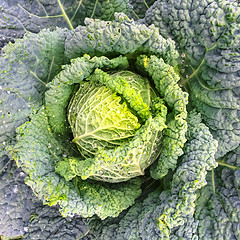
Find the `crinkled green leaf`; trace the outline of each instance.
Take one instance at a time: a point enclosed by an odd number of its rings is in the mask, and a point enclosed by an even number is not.
[[[200,238],[205,239],[216,239],[214,238],[223,239],[239,239],[240,237],[239,229],[240,225],[240,201],[239,190],[240,176],[239,147],[237,149],[227,154],[221,159],[218,160],[219,167],[213,171],[208,177],[208,185],[199,191],[197,200],[196,205],[195,219],[199,221],[197,234]]]
[[[24,184],[24,178],[26,175],[21,169],[17,169],[15,162],[8,159],[8,161],[6,164],[6,169],[1,169],[0,178],[0,236],[9,237],[21,237],[25,232],[28,225],[29,220],[36,207],[38,206],[40,201],[33,195],[31,190],[28,186]]]
[[[91,19],[85,19],[85,26],[78,26],[75,30],[70,32],[66,40],[65,51],[66,56],[70,59],[80,56],[87,53],[91,56],[104,56],[120,54],[137,53],[147,53],[156,55],[163,58],[167,63],[176,64],[176,60],[179,55],[175,47],[175,43],[170,39],[165,39],[159,34],[159,30],[153,26],[146,27],[145,25],[136,23],[125,15],[120,13],[115,13],[115,21],[103,21]]]
[[[44,28],[56,28],[56,27],[72,29],[83,24],[83,22],[86,17],[97,18],[105,20],[113,20],[114,16],[114,12],[122,12],[128,15],[132,8],[128,0],[96,0],[92,1],[84,0],[52,0],[48,1],[42,0],[33,0],[29,1],[23,0],[0,0],[0,48],[4,46],[8,41],[12,41],[15,39],[20,38],[27,32],[37,33]]]
[[[88,235],[89,229],[83,221],[82,217],[78,216],[74,216],[73,218],[63,218],[60,214],[57,207],[43,206],[42,201],[37,198],[32,192],[31,188],[24,183],[24,179],[26,175],[20,167],[18,169],[14,161],[8,159],[4,169],[1,169],[0,178],[0,235],[3,239],[7,238],[12,239],[33,239],[48,239],[52,240],[57,239],[67,239],[71,240]],[[89,239],[88,237],[84,237],[85,240]]]
[[[239,148],[225,155],[222,159],[218,160],[219,167],[209,172],[206,179],[208,184],[197,192],[196,207],[194,215],[183,225],[174,229],[171,235],[171,239],[179,239],[180,237],[184,237],[184,239],[191,239],[195,238],[204,239],[231,239],[235,240],[240,238],[239,231],[240,223],[239,218],[240,214],[239,213],[240,209],[239,206],[240,202],[239,191],[239,181],[240,177],[239,174],[240,170],[239,157]]]
[[[52,77],[60,71],[60,67],[64,60],[64,44],[66,31],[60,29],[53,32],[45,30],[38,34],[27,34],[22,40],[18,40],[15,44],[10,44],[4,48],[2,55],[0,57],[0,65],[2,66],[0,70],[0,102],[1,106],[0,113],[0,157],[7,152],[6,148],[10,143],[14,143],[15,137],[15,128],[22,124],[27,120],[29,115],[33,112],[33,108],[38,109],[42,104],[43,94],[46,88],[46,83],[52,80]]]
[[[89,77],[90,82],[91,81],[98,81],[100,82],[112,90],[123,96],[123,97],[133,110],[137,112],[137,113],[143,120],[147,120],[148,117],[152,115],[149,109],[149,101],[152,101],[152,97],[151,95],[145,96],[149,99],[148,102],[144,102],[144,101],[141,95],[141,91],[143,87],[141,85],[145,84],[145,88],[148,88],[149,84],[150,83],[147,83],[148,80],[143,81],[142,77],[139,75],[132,73],[128,76],[124,77],[121,76],[121,72],[118,73],[111,76],[98,69],[96,69],[93,75]],[[140,83],[137,84],[139,85],[134,84],[135,81]]]
[[[154,99],[157,98],[158,95],[155,89],[155,88],[152,87],[149,81],[146,77],[143,77],[140,75],[130,71],[125,70],[123,71],[114,72],[114,73],[110,75],[115,79],[116,82],[116,78],[120,77],[128,83],[130,88],[135,90],[139,94],[143,100],[144,104],[145,102],[149,108],[150,111],[154,104]],[[126,92],[131,89],[126,88],[124,91],[125,92]],[[133,108],[136,112],[137,110],[134,106]],[[127,98],[127,96],[124,96],[124,98]],[[111,88],[109,84],[108,86]],[[131,100],[129,97],[129,101]]]
[[[154,82],[157,89],[172,111],[167,118],[167,127],[164,131],[163,135],[164,135],[161,145],[162,148],[157,162],[154,163],[150,170],[151,172],[151,176],[156,179],[159,179],[165,176],[170,168],[175,169],[177,162],[178,157],[182,155],[183,153],[182,149],[186,141],[185,134],[187,129],[187,125],[186,121],[187,113],[186,106],[188,102],[188,94],[181,89],[177,83],[179,81],[179,77],[174,70],[173,67],[165,63],[163,59],[159,59],[154,56],[149,57],[145,56],[138,57],[137,64],[138,68],[143,69],[152,77]]]
[[[159,32],[166,38],[170,37],[175,40],[181,52],[183,73],[181,84],[188,84],[185,86],[190,87],[190,93],[193,104],[202,115],[206,123],[210,128],[214,136],[219,141],[219,146],[216,158],[220,157],[239,146],[240,142],[239,105],[239,86],[240,81],[239,74],[239,47],[240,39],[239,26],[240,6],[238,1],[221,0],[195,1],[182,1],[158,0],[147,12],[145,18],[146,24],[153,24],[159,28]]]
[[[25,233],[22,238],[27,240],[38,239],[44,239],[55,240],[59,239],[64,240],[74,240],[78,239],[85,240],[94,240],[93,236],[89,232],[89,228],[84,222],[83,218],[80,216],[75,216],[71,218],[70,217],[66,218],[62,217],[58,210],[58,208],[53,206],[51,207],[44,205],[39,205],[33,211],[28,224],[25,229]]]

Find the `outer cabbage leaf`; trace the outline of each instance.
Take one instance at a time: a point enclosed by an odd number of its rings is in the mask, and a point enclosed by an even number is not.
[[[239,26],[240,4],[236,1],[225,0],[217,1],[213,0],[201,1],[185,1],[159,0],[154,3],[147,12],[145,18],[145,22],[149,24],[154,24],[158,27],[161,34],[165,37],[170,37],[175,40],[182,54],[183,67],[185,68],[182,84],[188,83],[190,90],[193,104],[201,113],[206,123],[210,128],[212,133],[219,143],[218,151],[215,157],[220,157],[237,147],[240,142],[239,105],[239,89],[240,85],[239,72],[239,45],[240,39]],[[190,69],[185,67],[190,65]]]
[[[239,159],[240,152],[238,147],[237,149],[229,153],[222,158],[218,160],[219,167],[209,175],[208,180],[209,184],[198,193],[197,206],[196,211],[194,215],[196,222],[198,221],[197,235],[198,235],[200,239],[240,239],[240,234],[239,230],[240,226],[240,197],[239,193],[240,175],[240,163]]]
[[[35,239],[39,239],[46,240],[44,239],[55,240],[59,239],[64,240],[74,240],[78,239],[85,240],[94,240],[93,236],[89,233],[89,229],[81,216],[76,216],[69,218],[63,218],[59,212],[57,207],[51,207],[47,206],[39,205],[34,210],[27,226],[25,229],[26,231],[24,235],[23,234],[23,239],[30,240]]]
[[[120,217],[119,221],[106,219],[101,226],[98,220],[93,219],[89,222],[93,233],[97,239],[134,239],[138,240],[145,239],[149,240],[162,239],[170,239],[176,237],[176,230],[185,224],[191,227],[191,222],[187,222],[192,219],[196,206],[197,191],[207,184],[206,179],[207,171],[217,166],[214,156],[217,150],[217,141],[214,140],[208,128],[201,121],[200,115],[195,112],[190,112],[188,119],[189,126],[187,134],[187,142],[184,149],[184,154],[181,162],[173,175],[169,190],[161,191],[157,190],[153,192],[144,200],[137,203],[133,206],[124,214]],[[171,233],[173,229],[173,236]]]
[[[64,44],[66,30],[59,30],[52,32],[47,30],[43,31],[36,36],[35,34],[27,34],[22,40],[18,40],[14,45],[10,44],[3,49],[0,59],[1,70],[0,71],[0,102],[1,106],[0,113],[0,170],[5,164],[5,160],[10,161],[6,154],[8,154],[7,146],[15,143],[15,128],[27,121],[30,114],[42,104],[42,100],[43,94],[46,88],[46,83],[51,80],[54,75],[59,72],[60,67],[64,60]],[[31,190],[23,183],[20,170],[13,173],[16,179],[12,178],[10,168],[8,173],[0,178],[0,182],[2,187],[1,192],[3,208],[1,208],[4,212],[0,214],[4,220],[1,220],[1,232],[4,236],[11,237],[23,235],[24,229],[27,225],[31,213],[34,208],[34,205],[29,198]],[[9,176],[8,180],[5,179]]]
[[[33,111],[33,109],[38,109],[42,104],[43,94],[46,88],[46,83],[52,80],[52,77],[60,71],[60,67],[63,63],[64,59],[64,47],[66,30],[57,30],[51,33],[49,30],[45,30],[37,35],[35,34],[27,34],[22,40],[18,40],[15,44],[10,44],[3,49],[3,53],[0,57],[0,65],[2,66],[0,72],[0,102],[1,106],[0,113],[0,157],[7,153],[6,149],[7,145],[13,144],[15,140],[15,128],[27,121],[28,117]]]
[[[208,184],[197,192],[196,207],[194,215],[183,225],[177,228],[173,229],[171,239],[177,239],[181,238],[188,239],[201,239],[205,240],[210,239],[231,239],[235,240],[240,238],[239,232],[240,222],[239,215],[240,217],[240,210],[239,206],[240,202],[239,191],[239,180],[240,178],[239,173],[240,169],[239,154],[239,148],[227,154],[222,158],[218,160],[219,167],[209,172],[206,179],[207,179]]]
[[[87,236],[89,229],[83,221],[81,217],[76,216],[71,219],[69,218],[62,218],[57,207],[43,206],[41,201],[33,195],[31,188],[24,183],[24,179],[26,175],[20,168],[17,168],[16,164],[12,160],[5,163],[5,168],[1,170],[0,181],[1,185],[0,190],[0,228],[1,226],[0,235],[4,239],[27,239],[48,239],[52,240],[57,239],[76,239],[79,237],[85,239],[92,239]]]
[[[115,13],[115,21],[110,22],[87,18],[85,20],[85,26],[78,26],[74,31],[70,31],[67,37],[65,47],[65,54],[70,59],[81,56],[87,53],[92,57],[95,56],[116,56],[116,54],[131,54],[134,58],[134,54],[146,53],[155,55],[162,58],[167,63],[171,65],[176,65],[177,61],[176,60],[179,56],[178,52],[175,48],[175,44],[173,40],[164,38],[159,34],[159,30],[152,25],[147,27],[143,24],[138,24],[133,21],[135,20],[130,19],[124,14]]]
[[[114,12],[122,12],[128,15],[132,8],[128,0],[108,0],[110,1],[100,0],[91,1],[83,0],[80,1],[76,0],[53,0],[49,1],[41,0],[34,0],[30,1],[22,0],[14,1],[16,0],[0,0],[0,9],[1,13],[0,18],[0,48],[4,46],[8,42],[21,37],[28,32],[37,33],[44,28],[51,28],[53,29],[57,27],[64,28],[66,27],[72,29],[79,25],[81,25],[86,17],[97,18],[105,20],[112,20],[114,17]]]
[[[26,175],[21,169],[17,169],[16,165],[14,161],[10,161],[5,163],[5,169],[1,169],[0,180],[0,236],[9,237],[23,236],[30,219],[31,215],[34,211],[40,201],[36,199],[32,193],[32,191],[28,186],[24,184],[24,178]],[[33,201],[31,197],[33,197]]]

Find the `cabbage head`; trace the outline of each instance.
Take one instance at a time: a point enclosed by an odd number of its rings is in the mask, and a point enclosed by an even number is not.
[[[76,176],[80,176],[84,180],[88,178],[108,182],[122,182],[137,176],[144,175],[144,170],[154,162],[159,155],[160,145],[163,129],[167,128],[166,123],[167,108],[164,103],[164,100],[159,98],[150,85],[148,79],[129,71],[120,71],[113,74],[109,74],[97,68],[88,78],[89,81],[82,82],[77,91],[71,98],[68,109],[68,120],[73,136],[72,142],[76,144],[81,156],[77,157],[71,157],[57,163],[56,171],[69,180]],[[123,59],[127,64],[127,59]]]
[[[41,57],[53,59],[45,70],[44,66],[38,71],[30,69],[26,69],[39,81],[39,71],[47,79],[42,103],[33,107],[31,119],[17,128],[17,142],[10,150],[18,165],[29,175],[24,181],[45,204],[52,205],[58,204],[63,217],[78,214],[88,218],[95,214],[103,219],[109,216],[116,217],[125,209],[132,205],[142,192],[142,184],[148,179],[160,179],[166,175],[170,169],[174,170],[177,164],[177,160],[183,153],[182,149],[186,140],[185,134],[187,130],[187,112],[188,94],[182,90],[178,84],[179,78],[176,62],[178,55],[172,39],[164,39],[153,25],[148,27],[136,23],[128,18],[123,14],[115,14],[115,21],[110,22],[90,19],[85,20],[86,26],[80,26],[73,30],[63,30],[59,29],[53,32],[44,30],[37,35],[37,41],[53,35],[62,42],[61,47],[45,41],[46,51],[34,51],[38,56],[35,63],[41,63]],[[33,34],[29,34],[19,41],[17,46],[22,50],[22,55],[28,54],[26,42],[32,39]],[[59,59],[64,59],[64,65],[52,76],[52,70]],[[62,56],[56,55],[61,50]],[[34,41],[29,43],[35,47]],[[54,57],[48,56],[54,53]]]

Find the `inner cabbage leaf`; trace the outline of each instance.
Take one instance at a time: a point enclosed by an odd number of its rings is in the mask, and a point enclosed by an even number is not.
[[[69,108],[68,120],[70,124],[74,137],[73,142],[77,144],[80,152],[85,157],[97,154],[99,148],[109,149],[122,144],[127,139],[135,135],[135,130],[139,128],[138,118],[134,115],[132,113],[127,106],[126,102],[121,102],[122,98],[103,85],[93,82],[84,82],[72,99]]]

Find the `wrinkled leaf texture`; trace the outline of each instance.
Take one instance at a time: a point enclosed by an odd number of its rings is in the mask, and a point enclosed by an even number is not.
[[[57,207],[43,206],[42,202],[32,193],[32,189],[23,182],[26,175],[13,161],[7,162],[7,159],[4,163],[8,166],[0,174],[1,181],[0,182],[0,236],[9,237],[9,238],[13,237],[21,239],[24,235],[24,239],[30,240],[35,239],[51,239],[72,240],[80,238],[86,240],[92,239],[90,234],[88,236],[89,229],[83,221],[81,217],[77,216],[71,218],[62,218]]]
[[[48,1],[44,0],[34,0],[30,1],[26,0],[0,0],[0,48],[10,41],[14,41],[14,39],[20,38],[27,32],[37,33],[44,28],[50,28],[55,29],[55,27],[72,29],[79,25],[83,25],[85,17],[97,18],[105,20],[112,20],[114,17],[114,12],[123,12],[128,15],[131,11],[132,7],[127,0],[112,0],[108,1],[102,0],[96,0],[92,1],[84,0],[52,0]]]
[[[206,123],[210,128],[212,133],[219,143],[219,147],[216,156],[217,158],[222,156],[238,147],[240,143],[240,90],[240,77],[239,73],[240,67],[239,61],[240,57],[239,49],[240,37],[239,27],[240,5],[237,1],[223,0],[218,1],[212,0],[202,1],[194,0],[188,1],[158,0],[147,11],[144,21],[148,24],[155,24],[159,29],[162,36],[174,39],[181,53],[183,65],[182,84],[188,88],[191,94],[192,103],[202,115]]]

